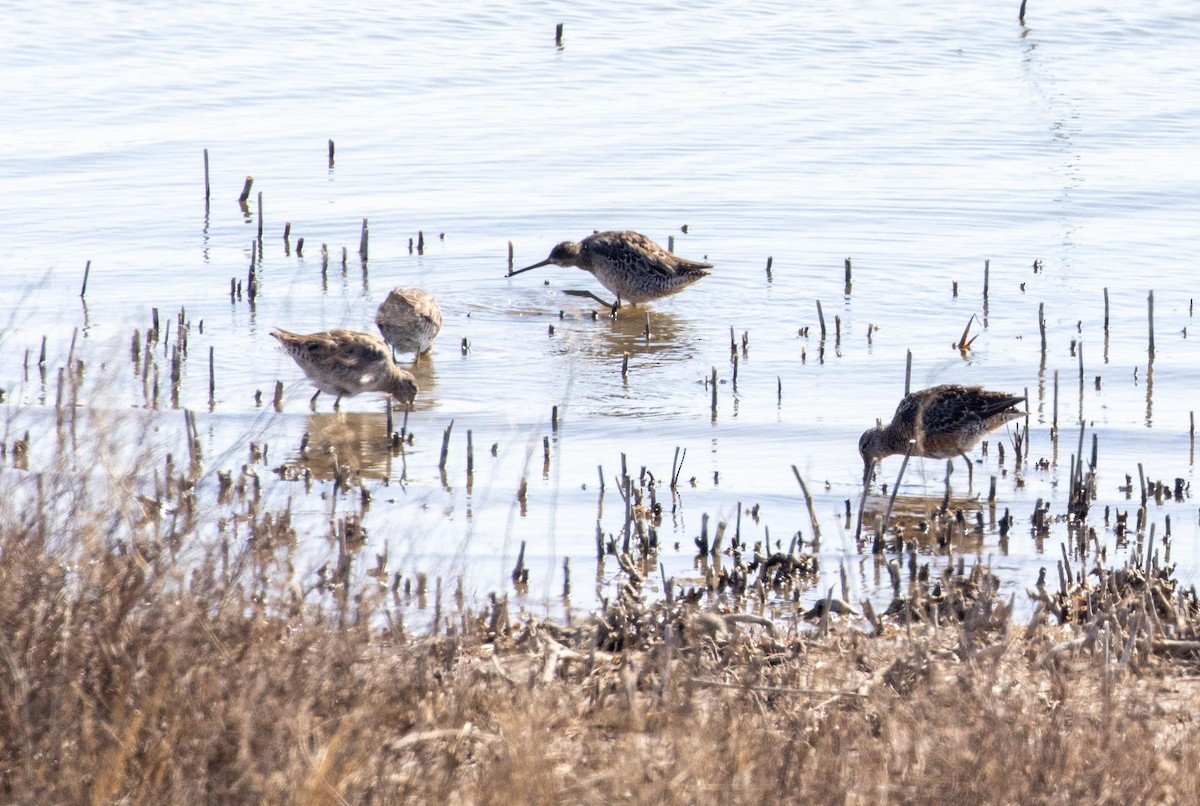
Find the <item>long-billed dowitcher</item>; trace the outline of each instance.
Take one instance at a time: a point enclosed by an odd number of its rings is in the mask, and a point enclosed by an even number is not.
[[[907,453],[912,442],[911,455],[943,459],[961,456],[967,461],[969,477],[974,475],[967,452],[988,432],[1025,413],[1013,407],[1025,400],[1023,396],[986,390],[980,387],[956,385],[940,385],[910,393],[902,399],[890,424],[877,426],[864,432],[859,441],[859,451],[864,461],[864,485],[868,482],[875,462],[889,455]]]
[[[576,267],[591,273],[602,285],[617,297],[611,308],[614,315],[623,300],[632,304],[646,302],[677,293],[707,275],[712,264],[678,257],[641,234],[630,231],[605,231],[592,234],[577,242],[565,241],[556,245],[544,261],[508,273],[510,277],[517,274],[550,264],[568,267]],[[588,291],[583,293],[604,304],[609,304]]]
[[[402,403],[412,403],[418,390],[414,377],[411,373],[396,366],[390,355],[389,347],[381,338],[369,333],[340,329],[308,334],[297,334],[277,329],[271,333],[305,373],[318,390],[309,403],[314,408],[320,392],[336,395],[335,410],[343,397],[370,391],[387,393]]]
[[[442,313],[433,296],[420,288],[397,288],[392,290],[378,308],[375,319],[376,324],[383,337],[393,348],[393,358],[395,352],[420,354],[427,352],[442,326]]]

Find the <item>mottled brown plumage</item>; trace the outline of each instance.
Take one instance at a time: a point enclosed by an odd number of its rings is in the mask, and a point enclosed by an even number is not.
[[[643,235],[630,231],[606,231],[587,236],[578,243],[565,241],[556,245],[546,260],[512,272],[510,276],[551,264],[567,267],[577,267],[590,273],[607,289],[617,296],[613,311],[624,301],[634,304],[646,302],[677,293],[707,275],[712,264],[678,257]]]
[[[377,310],[375,321],[383,337],[397,352],[419,354],[427,352],[442,326],[442,314],[439,306],[432,296],[424,290],[416,288],[396,288],[391,291]]]
[[[960,455],[970,463],[966,453],[988,432],[1025,413],[1013,407],[1026,399],[1022,396],[959,385],[942,385],[910,393],[899,404],[891,423],[867,430],[859,439],[859,450],[864,462],[864,480],[868,479],[875,462],[889,455],[907,453],[912,441],[912,455],[945,459]]]
[[[402,403],[412,403],[418,390],[412,374],[396,366],[390,355],[390,348],[382,339],[369,333],[346,330],[333,330],[308,334],[297,334],[277,329],[271,333],[318,389],[309,403],[313,406],[322,391],[336,396],[334,407],[338,407],[341,397],[371,391],[387,393]]]

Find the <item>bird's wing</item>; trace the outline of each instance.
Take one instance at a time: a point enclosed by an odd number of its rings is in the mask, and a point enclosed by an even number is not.
[[[635,232],[600,232],[586,238],[581,243],[581,248],[588,249],[612,262],[619,263],[627,261],[635,261],[643,263],[648,272],[670,277],[711,268],[713,264],[682,258],[664,249],[647,237]]]
[[[371,338],[367,338],[365,333],[353,338],[346,339],[338,350],[336,359],[339,365],[349,372],[364,375],[377,376],[382,367],[386,365],[390,359],[388,351],[381,341]]]

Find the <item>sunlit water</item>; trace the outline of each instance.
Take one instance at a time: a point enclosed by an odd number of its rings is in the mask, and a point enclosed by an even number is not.
[[[367,557],[386,550],[394,572],[462,580],[472,596],[505,590],[522,541],[531,574],[527,605],[555,609],[569,558],[574,608],[591,607],[616,568],[610,561],[593,588],[596,533],[618,535],[625,519],[616,479],[622,465],[668,479],[676,451],[686,452],[678,497],[660,488],[664,573],[688,585],[699,579],[692,557],[703,514],[741,528],[744,542],[814,538],[792,465],[814,493],[824,574],[804,598],[817,599],[846,571],[852,598],[888,598],[887,576],[856,544],[844,508],[861,490],[857,434],[896,407],[910,349],[914,387],[955,381],[1030,393],[1030,459],[1016,467],[1009,433],[996,434],[969,490],[961,467],[952,479],[958,506],[985,513],[985,533],[955,551],[990,562],[1017,597],[1060,558],[1065,527],[1033,540],[1029,519],[1039,498],[1062,514],[1081,419],[1099,442],[1098,495],[1091,517],[1109,562],[1124,556],[1102,510],[1137,508],[1137,463],[1152,480],[1194,479],[1189,420],[1200,362],[1191,332],[1199,213],[1200,19],[1187,2],[1148,6],[1032,3],[1026,28],[1016,21],[1017,4],[656,4],[619,9],[608,3],[354,6],[237,4],[39,5],[8,20],[0,86],[0,386],[6,391],[7,442],[52,429],[56,373],[71,351],[88,366],[85,402],[100,419],[149,405],[128,349],[135,327],[144,336],[154,309],[172,326],[181,308],[191,326],[178,408],[196,411],[208,484],[249,462],[249,442],[270,448],[261,470],[271,501],[311,515],[310,571],[326,562],[330,482],[314,464],[315,485],[277,480],[269,468],[296,461],[304,433],[359,470],[370,493]],[[407,424],[415,439],[401,457],[387,448],[382,400],[368,395],[309,412],[310,386],[268,335],[270,329],[373,328],[374,309],[392,286],[426,287],[443,305],[445,329],[417,374],[423,391]],[[627,227],[715,265],[713,275],[676,297],[608,319],[563,289],[603,290],[582,271],[550,267],[507,280],[509,242],[517,267],[541,260],[558,240]],[[1196,510],[1190,499],[1149,505],[1160,537],[1171,517],[1171,556],[1189,584],[1200,571]],[[903,480],[899,510],[918,513],[941,503],[945,464],[914,459]],[[230,279],[246,284],[263,194],[257,304],[230,297]],[[184,418],[160,392],[162,451],[177,449]],[[1016,518],[1003,541],[983,495],[998,475],[996,511]],[[248,214],[236,202],[247,174],[255,176]],[[367,268],[357,255],[363,218],[370,222]],[[438,466],[443,433],[453,420],[444,479]],[[209,150],[212,199],[204,202],[203,149]],[[1154,291],[1154,355],[1149,354],[1148,293]],[[46,338],[48,381],[32,367]],[[967,355],[952,347],[974,315]],[[282,414],[271,405],[276,380],[286,384]],[[901,460],[890,459],[878,477],[891,485]],[[1042,362],[1038,306],[1044,306],[1047,348]],[[158,344],[153,357],[165,378],[169,353]],[[468,430],[473,440],[474,478],[466,479]],[[1057,371],[1059,438],[1051,441]],[[845,291],[844,259],[852,259],[852,290]],[[208,351],[217,391],[210,411]],[[739,354],[734,386],[730,328]],[[90,260],[86,306],[78,296]],[[708,379],[719,377],[715,414]],[[332,255],[323,280],[321,245]]]

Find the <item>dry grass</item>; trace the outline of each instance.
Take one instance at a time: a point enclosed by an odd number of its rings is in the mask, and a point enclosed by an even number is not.
[[[1167,569],[1121,568],[1056,595],[1045,591],[1033,624],[1017,625],[982,569],[948,570],[904,591],[887,615],[835,616],[818,630],[704,608],[694,591],[666,601],[645,599],[642,573],[655,567],[652,557],[620,556],[626,584],[600,614],[569,627],[509,613],[502,597],[482,612],[450,610],[435,635],[413,635],[394,619],[393,586],[352,572],[353,532],[345,520],[330,527],[344,559],[309,591],[290,583],[296,535],[288,512],[263,512],[252,478],[222,480],[222,499],[209,515],[198,511],[192,470],[111,472],[99,481],[75,473],[16,470],[11,463],[0,475],[0,795],[4,802],[121,803],[542,803],[977,802],[1200,803],[1200,737],[1193,717],[1198,615],[1194,597],[1177,592]]]

